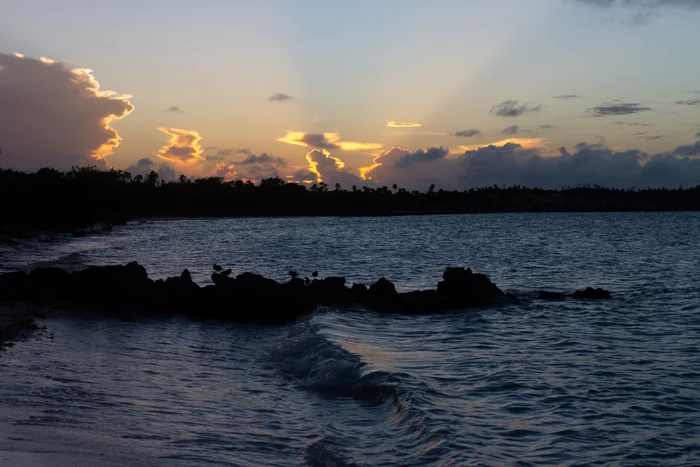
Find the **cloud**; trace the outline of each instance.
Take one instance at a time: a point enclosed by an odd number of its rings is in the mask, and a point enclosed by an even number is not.
[[[622,115],[628,115],[651,110],[654,110],[648,107],[644,107],[638,103],[615,103],[617,104],[603,105],[589,109],[589,112],[595,117],[615,116]]]
[[[700,106],[700,99],[695,99],[691,100],[684,100],[676,101],[675,104],[679,105],[696,106]]]
[[[184,111],[178,106],[172,106],[165,110],[166,112],[175,113],[183,113]]]
[[[566,95],[562,95],[554,96],[553,98],[555,99],[564,100],[564,101],[578,98],[581,96],[573,94],[568,94]]]
[[[341,159],[334,157],[326,150],[313,149],[305,155],[309,165],[308,171],[303,170],[296,173],[294,178],[298,180],[309,180],[319,182],[323,182],[331,186],[340,183],[344,188],[348,188],[353,185],[367,185],[361,178],[345,169],[345,164]]]
[[[629,122],[618,121],[614,122],[615,125],[626,126],[634,126],[651,127],[655,125],[645,123]]]
[[[229,164],[225,162],[221,162],[217,164],[209,175],[214,177],[218,177],[223,179],[226,181],[232,181],[238,178],[238,174],[235,169],[234,164]]]
[[[328,133],[316,134],[301,132],[287,131],[284,137],[275,139],[275,141],[283,142],[288,144],[320,149],[327,150],[335,150],[337,149],[349,151],[373,150],[382,148],[384,144],[376,143],[366,143],[345,141],[341,141],[339,133]]]
[[[449,152],[446,148],[431,147],[426,150],[421,149],[413,151],[396,147],[374,158],[372,166],[360,168],[361,178],[385,185],[391,185],[395,183],[403,187],[426,189],[433,183],[441,187],[453,186],[451,180],[454,176],[454,171],[448,168],[454,166],[454,161],[448,158]]]
[[[157,129],[171,136],[169,142],[158,150],[157,156],[162,159],[173,163],[177,165],[191,165],[206,159],[202,156],[202,149],[199,143],[201,138],[198,132],[186,129],[170,128],[161,127]]]
[[[396,128],[407,128],[422,127],[422,123],[404,122],[392,121],[388,121],[386,124],[387,127]]]
[[[541,104],[535,105],[527,102],[520,106],[518,100],[507,100],[499,104],[493,106],[490,113],[500,117],[517,117],[529,112],[539,112],[542,108]]]
[[[656,140],[661,139],[666,137],[668,135],[651,135],[647,136],[640,136],[641,138],[649,140]]]
[[[690,9],[700,9],[700,0],[573,0],[579,3],[599,7],[609,8],[615,6],[624,7],[647,8],[655,8],[672,7]]]
[[[697,132],[695,136],[698,138],[700,138],[700,132]]]
[[[467,130],[463,130],[455,132],[455,136],[464,137],[472,137],[481,136],[482,132],[476,129],[469,129]]]
[[[127,167],[124,171],[130,173],[134,177],[140,175],[145,177],[152,171],[157,172],[161,180],[173,180],[175,177],[175,171],[169,166],[165,164],[158,165],[157,163],[148,158],[141,158],[136,163]]]
[[[519,126],[516,125],[505,128],[502,132],[502,134],[509,135],[513,135],[517,133],[519,129]]]
[[[441,147],[432,147],[425,151],[422,148],[415,152],[403,155],[394,162],[394,167],[399,168],[407,168],[413,165],[430,162],[444,158],[449,153],[448,149]]]
[[[700,141],[696,141],[696,143],[692,145],[679,146],[674,150],[672,152],[673,155],[686,156],[695,156],[700,155]],[[700,132],[696,136],[700,137]]]
[[[243,160],[237,163],[241,165],[264,164],[271,164],[281,166],[286,166],[287,162],[284,158],[272,156],[266,153],[263,153],[259,155],[251,154]]]
[[[289,95],[284,93],[277,93],[270,96],[268,100],[271,102],[276,102],[280,103],[295,100],[295,97]]]
[[[101,89],[91,70],[70,68],[67,64],[44,58],[37,60],[17,54],[0,54],[0,147],[2,151],[0,166],[18,169],[31,170],[47,166],[65,170],[75,165],[105,165],[104,159],[119,146],[122,137],[110,126],[112,121],[123,118],[133,111],[134,107],[129,101],[130,97]]]
[[[545,125],[540,125],[539,128],[544,129],[552,130],[557,129],[558,129],[558,127],[557,125],[547,124],[543,124]]]

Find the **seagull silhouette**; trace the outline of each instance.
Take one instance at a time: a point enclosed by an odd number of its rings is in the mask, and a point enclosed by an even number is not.
[[[215,263],[213,264],[213,268],[216,272],[220,272],[224,269],[223,268]]]

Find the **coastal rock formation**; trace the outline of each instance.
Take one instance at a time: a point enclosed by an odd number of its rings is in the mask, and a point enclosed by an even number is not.
[[[285,284],[253,273],[244,273],[232,278],[220,266],[211,276],[213,284],[201,288],[193,279],[187,268],[178,276],[152,281],[143,267],[134,261],[126,265],[91,267],[72,273],[56,268],[37,268],[29,274],[18,272],[0,275],[0,302],[14,301],[45,304],[79,304],[112,308],[170,314],[184,313],[196,318],[241,321],[280,322],[290,321],[323,305],[346,307],[362,307],[384,313],[436,313],[513,302],[517,298],[505,294],[483,274],[474,273],[469,269],[448,267],[436,289],[398,293],[393,283],[383,277],[368,287],[363,284],[355,284],[348,289],[345,277],[327,277],[323,279],[305,280],[295,276]],[[590,288],[573,294],[573,298],[612,298],[606,290]],[[565,295],[552,292],[541,292],[539,299],[562,299]]]

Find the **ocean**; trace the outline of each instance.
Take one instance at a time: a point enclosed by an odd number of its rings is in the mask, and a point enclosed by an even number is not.
[[[121,319],[111,315],[59,314],[40,320],[47,331],[0,353],[0,466],[273,466],[630,465],[700,465],[700,213],[663,213],[495,214],[357,218],[313,218],[142,220],[96,235],[79,238],[51,235],[0,244],[0,271],[29,270],[40,265],[76,270],[89,266],[140,262],[154,279],[180,274],[185,267],[201,285],[211,283],[212,264],[286,281],[292,269],[304,277],[317,270],[320,277],[343,275],[350,283],[371,283],[384,276],[400,291],[435,288],[446,266],[462,266],[487,275],[503,290],[517,295],[519,303],[444,314],[417,316],[386,315],[357,309],[322,308],[294,323],[276,326],[192,321],[184,317]],[[615,298],[603,301],[543,301],[536,298],[540,290],[569,292],[589,286],[607,288]]]

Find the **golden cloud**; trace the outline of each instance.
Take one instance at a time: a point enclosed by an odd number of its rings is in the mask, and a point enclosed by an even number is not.
[[[387,127],[396,128],[409,128],[422,127],[422,124],[420,123],[406,122],[388,121],[386,125]]]
[[[203,151],[199,143],[202,138],[197,131],[184,129],[159,127],[158,130],[170,135],[169,143],[165,145],[158,151],[157,156],[162,159],[180,165],[191,165],[206,159],[201,155]]]
[[[287,131],[285,135],[274,140],[283,143],[305,147],[309,147],[324,150],[329,150],[338,149],[348,151],[356,151],[380,149],[384,145],[379,143],[367,143],[346,141],[342,141],[339,133],[321,133],[317,134],[293,131]]]

